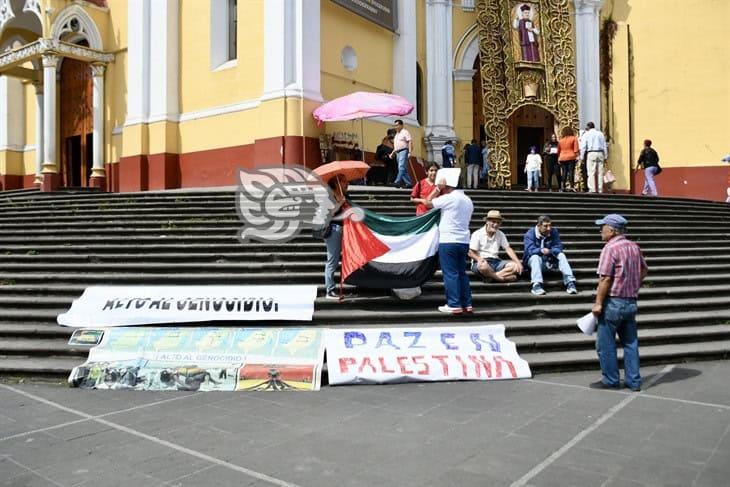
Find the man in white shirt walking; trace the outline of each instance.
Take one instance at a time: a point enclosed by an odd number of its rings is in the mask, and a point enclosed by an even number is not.
[[[580,139],[580,145],[581,159],[586,158],[587,164],[587,182],[589,192],[602,192],[603,184],[603,171],[604,163],[607,158],[607,149],[605,137],[603,133],[595,128],[594,122],[587,122],[587,130]]]

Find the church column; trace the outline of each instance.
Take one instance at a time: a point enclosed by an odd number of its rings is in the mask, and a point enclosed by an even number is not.
[[[43,82],[44,90],[43,101],[44,105],[43,114],[43,142],[44,156],[42,169],[43,179],[41,187],[42,191],[55,191],[60,184],[60,180],[57,156],[57,130],[56,121],[57,115],[56,111],[57,91],[57,67],[60,57],[55,54],[45,54],[42,59],[44,74]]]
[[[104,78],[105,66],[102,64],[91,64],[93,79],[93,160],[92,171],[90,181],[90,186],[102,189],[106,189],[106,176],[104,164]]]
[[[601,129],[600,76],[600,11],[604,0],[574,0],[576,11],[576,59],[577,91],[580,127],[583,128],[588,121],[594,122],[597,128]]]
[[[393,54],[393,93],[401,96],[408,100],[414,107],[413,112],[402,118],[406,124],[418,126],[417,115],[417,42],[416,11],[415,2],[398,1],[397,5],[398,33],[394,43]]]
[[[42,174],[44,155],[44,140],[43,136],[44,126],[44,107],[43,84],[40,82],[34,82],[33,84],[35,89],[36,101],[35,135],[36,140],[35,143],[35,157],[36,161],[35,178],[34,184],[40,186],[43,180],[43,174]]]
[[[274,162],[312,166],[320,160],[318,130],[310,113],[322,102],[321,88],[320,37],[320,0],[277,0],[264,2],[264,84],[260,112],[280,122],[274,128],[279,136],[255,141],[254,163],[270,163]]]
[[[427,149],[427,159],[431,161],[440,160],[440,152],[445,142],[455,137],[453,126],[453,92],[451,63],[452,57],[452,8],[450,0],[427,0],[426,7],[426,46],[428,109],[425,141]]]

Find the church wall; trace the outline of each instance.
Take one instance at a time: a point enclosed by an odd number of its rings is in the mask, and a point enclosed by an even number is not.
[[[620,30],[614,45],[614,82],[611,88],[615,123],[623,126],[618,130],[614,125],[614,142],[631,164],[635,164],[645,138],[651,139],[660,156],[664,172],[656,179],[661,195],[698,197],[724,201],[729,168],[719,160],[730,151],[730,120],[727,116],[727,109],[730,105],[730,92],[727,81],[730,77],[730,59],[727,55],[726,23],[719,20],[730,18],[730,3],[725,0],[664,0],[660,9],[652,2],[631,2],[627,0],[607,1],[603,11],[604,17],[619,22]],[[629,78],[632,99],[625,93],[626,87],[616,83],[616,76]],[[634,177],[633,192],[640,192],[644,176]],[[632,130],[628,134],[625,119],[632,115]],[[626,41],[619,39],[622,29],[628,31]],[[619,72],[619,68],[628,70],[628,74]],[[631,154],[626,148],[631,145]]]

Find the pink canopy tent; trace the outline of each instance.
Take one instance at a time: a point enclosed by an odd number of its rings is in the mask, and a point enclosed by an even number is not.
[[[405,116],[413,111],[413,105],[403,97],[393,94],[369,92],[356,92],[335,99],[322,105],[313,111],[313,116],[320,126],[324,122],[344,121],[360,119],[362,160],[365,161],[364,133],[362,119],[378,116]]]
[[[401,96],[383,93],[361,92],[356,92],[351,94],[335,99],[314,110],[313,116],[319,124],[330,121],[343,121],[360,119],[378,116],[403,116],[412,112],[414,106]]]

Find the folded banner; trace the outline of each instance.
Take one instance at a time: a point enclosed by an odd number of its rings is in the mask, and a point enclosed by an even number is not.
[[[343,231],[342,254],[342,280],[346,283],[362,287],[386,289],[418,287],[431,278],[435,272],[438,261],[438,251],[440,211],[434,210],[418,217],[394,217],[382,215],[363,209],[365,216],[363,221],[345,220]]]
[[[386,383],[413,381],[490,380],[526,378],[532,377],[529,364],[518,355],[514,343],[506,338],[504,325],[490,325],[469,327],[420,327],[380,329],[364,328],[327,329],[325,341],[327,352],[329,384],[334,385],[341,384]]]
[[[264,328],[134,328],[119,327],[106,330],[100,345],[91,349],[87,363],[73,369],[68,381],[71,385],[84,388],[109,389],[211,391],[242,391],[319,390],[324,352],[323,330],[314,328],[298,329]]]
[[[94,286],[86,288],[82,296],[73,302],[69,311],[58,316],[57,320],[60,325],[76,327],[104,327],[170,323],[182,323],[212,321],[269,320],[287,320],[312,321],[317,288],[313,285],[284,285],[280,286]]]

